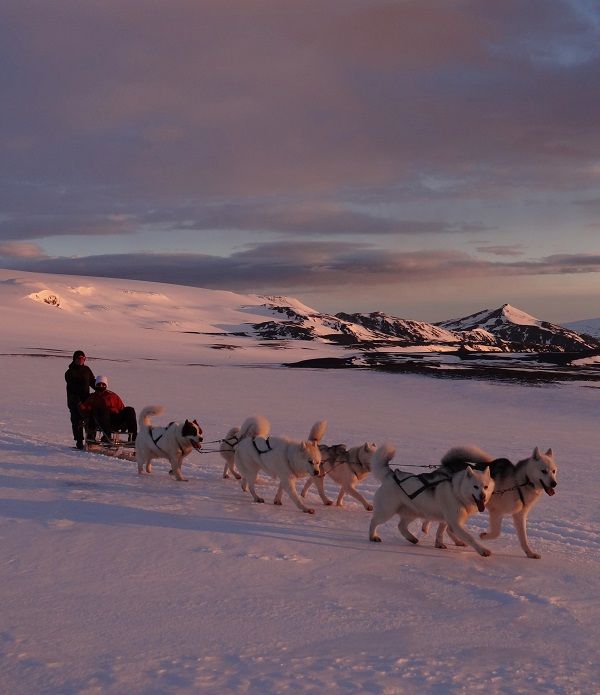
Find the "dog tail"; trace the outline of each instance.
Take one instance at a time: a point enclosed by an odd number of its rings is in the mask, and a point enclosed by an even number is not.
[[[311,429],[307,440],[318,444],[322,439],[324,435],[327,428],[327,420],[322,420],[317,422],[313,425]]]
[[[386,443],[377,449],[373,457],[371,464],[371,469],[374,476],[382,482],[390,472],[389,463],[394,456],[396,451],[394,446],[389,443]]]
[[[225,440],[234,438],[239,437],[240,430],[240,426],[236,426],[229,429],[225,437],[224,438]]]
[[[164,411],[164,406],[160,405],[151,405],[143,408],[139,415],[139,419],[138,419],[140,427],[142,426],[151,427],[151,417],[161,415]]]
[[[240,439],[247,437],[261,437],[265,438],[269,435],[271,426],[269,421],[263,416],[257,414],[246,419],[240,428],[239,435]]]
[[[475,445],[467,445],[452,448],[445,453],[441,460],[442,466],[449,466],[470,463],[488,463],[494,460],[492,456]]]

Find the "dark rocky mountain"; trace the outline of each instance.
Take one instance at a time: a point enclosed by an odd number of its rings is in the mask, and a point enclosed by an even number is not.
[[[573,330],[548,322],[539,320],[508,304],[504,304],[500,308],[493,310],[484,310],[462,318],[441,322],[437,325],[446,329],[459,332],[479,329],[488,332],[506,343],[507,351],[580,352],[586,352],[600,348],[600,340],[587,336],[582,335]]]
[[[404,319],[388,315],[382,312],[364,313],[355,313],[351,314],[340,312],[335,317],[350,324],[357,324],[370,331],[375,335],[396,338],[411,344],[431,343],[446,344],[453,344],[457,342],[457,334],[434,325],[427,323]]]

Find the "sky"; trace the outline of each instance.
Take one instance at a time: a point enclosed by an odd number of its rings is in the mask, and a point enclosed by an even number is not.
[[[0,9],[0,266],[25,270],[151,280],[250,293],[291,295],[324,312],[384,311],[405,318],[438,321],[509,303],[543,319],[559,322],[600,316],[600,6],[593,0],[394,0],[226,0],[69,0],[4,0]]]

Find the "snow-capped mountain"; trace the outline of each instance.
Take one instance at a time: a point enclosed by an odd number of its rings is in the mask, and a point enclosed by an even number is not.
[[[350,314],[342,312],[335,315],[340,320],[350,324],[362,326],[374,335],[381,337],[395,337],[411,344],[424,343],[456,343],[457,335],[453,332],[438,327],[432,324],[399,318],[381,312],[363,313],[354,313]]]
[[[600,338],[600,318],[596,318],[594,319],[589,319],[576,321],[563,324],[564,328],[575,331],[580,334],[588,335],[596,338]]]
[[[350,320],[346,320],[342,315],[323,314],[307,306],[296,300],[281,296],[262,298],[267,300],[263,307],[272,316],[271,320],[253,324],[252,328],[263,338],[287,338],[305,340],[316,340],[323,339],[342,344],[352,344],[384,340],[389,339],[389,335],[377,330],[372,330]]]
[[[500,308],[492,310],[484,310],[462,318],[441,322],[436,325],[446,329],[459,332],[477,330],[483,330],[506,342],[506,350],[574,352],[592,350],[600,348],[600,341],[580,335],[578,332],[535,318],[524,312],[508,304],[504,304]]]

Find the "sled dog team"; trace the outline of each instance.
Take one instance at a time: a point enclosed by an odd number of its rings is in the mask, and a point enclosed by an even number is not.
[[[346,493],[358,500],[367,511],[373,512],[369,530],[369,540],[380,543],[377,527],[397,514],[399,531],[409,541],[416,544],[418,540],[408,528],[411,521],[422,520],[423,531],[427,532],[431,521],[438,522],[435,543],[436,548],[444,548],[444,533],[458,546],[470,545],[483,557],[492,553],[470,534],[464,525],[470,515],[487,510],[489,514],[489,530],[480,534],[480,539],[493,539],[500,536],[502,517],[511,514],[521,547],[529,559],[541,557],[530,547],[527,536],[527,516],[544,491],[549,496],[554,495],[557,482],[557,468],[551,448],[544,453],[536,447],[531,456],[514,464],[503,458],[497,460],[476,446],[466,446],[450,449],[442,458],[440,466],[429,473],[415,474],[390,466],[396,450],[389,443],[381,446],[369,442],[349,449],[343,444],[328,446],[321,443],[328,423],[323,420],[313,424],[306,440],[296,441],[283,437],[270,436],[270,423],[263,416],[251,416],[239,427],[232,427],[220,442],[220,452],[225,461],[223,477],[228,478],[230,474],[240,481],[243,492],[249,491],[256,503],[264,502],[255,489],[258,474],[262,473],[280,482],[273,503],[281,506],[284,490],[302,512],[313,514],[315,510],[303,501],[313,484],[323,503],[330,506],[333,502],[325,494],[323,477],[328,476],[340,486],[336,504],[341,507]],[[170,424],[165,428],[151,426],[151,417],[162,413],[162,406],[148,406],[141,411],[136,446],[136,458],[139,474],[151,472],[151,460],[158,458],[169,459],[172,474],[179,480],[186,480],[181,471],[183,460],[194,448],[199,449],[202,441],[202,431],[196,420]],[[371,505],[357,489],[356,485],[371,472],[381,482]],[[309,477],[299,496],[296,487],[297,479]]]

